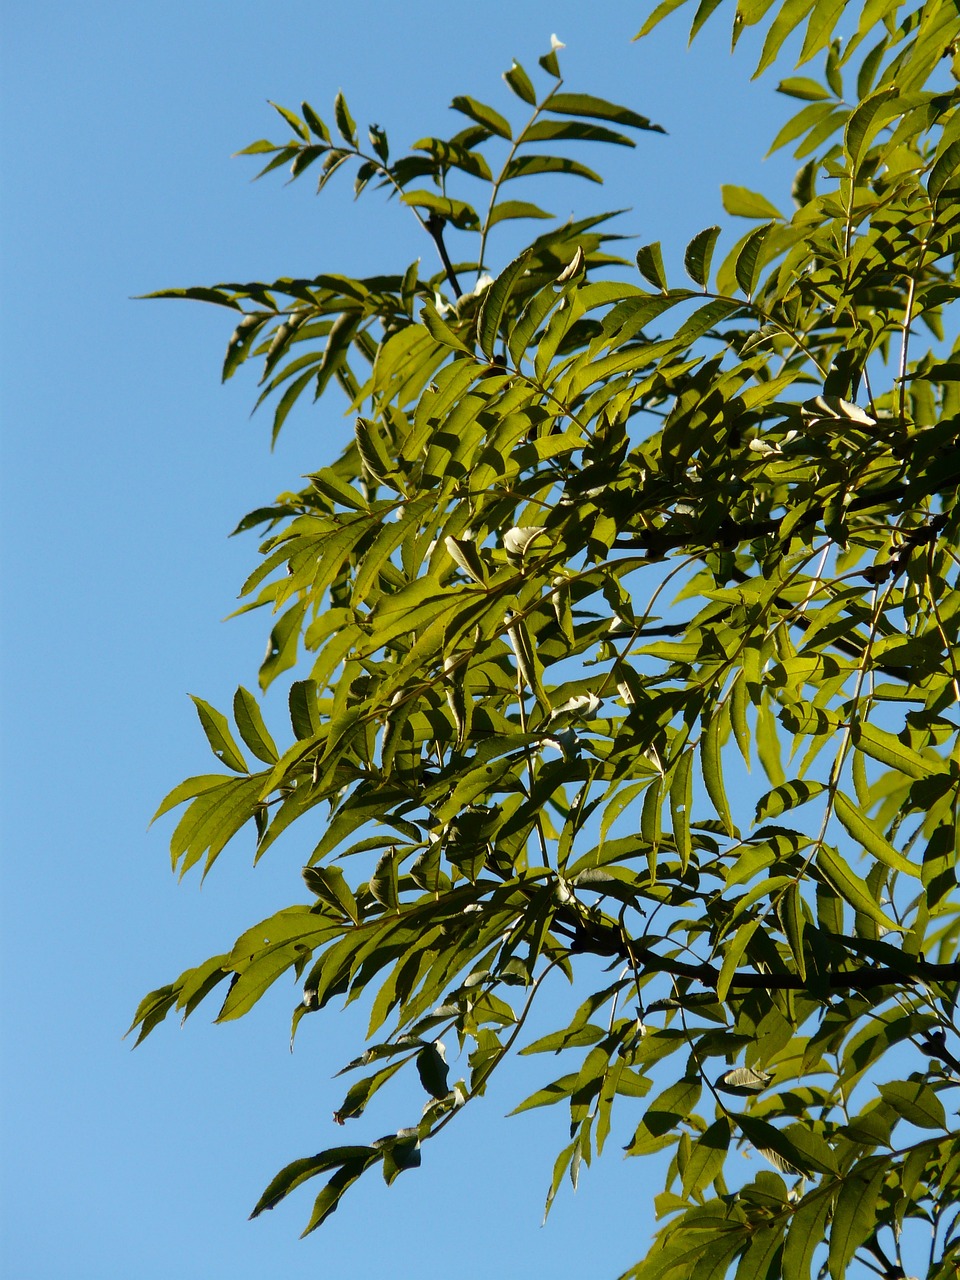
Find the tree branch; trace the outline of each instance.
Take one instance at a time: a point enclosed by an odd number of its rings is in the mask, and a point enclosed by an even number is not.
[[[436,213],[431,213],[424,224],[435,243],[448,280],[457,300],[462,296],[462,290],[445,246],[443,238],[443,231],[446,224],[446,218]]]
[[[797,973],[768,974],[755,972],[734,973],[730,986],[742,990],[757,989],[767,991],[815,991],[824,987],[831,991],[849,990],[864,991],[887,985],[908,986],[923,982],[943,983],[960,982],[960,962],[937,964],[910,957],[911,964],[909,972],[890,966],[864,966],[853,969],[837,969],[819,975],[812,983]],[[716,989],[721,971],[708,963],[696,964],[661,955],[640,943],[624,939],[616,928],[594,921],[586,921],[574,912],[564,913],[564,924],[576,930],[570,952],[586,952],[601,955],[616,955],[643,970],[662,972]]]

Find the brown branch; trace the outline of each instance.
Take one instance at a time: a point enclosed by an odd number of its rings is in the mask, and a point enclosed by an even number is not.
[[[457,300],[462,296],[462,290],[445,246],[443,238],[443,231],[447,221],[440,214],[432,213],[427,219],[425,223],[426,228],[434,241],[448,280]]]
[[[922,982],[943,983],[960,982],[960,962],[937,964],[910,956],[910,971],[888,966],[863,966],[853,969],[839,969],[819,974],[811,982],[797,973],[738,972],[732,977],[730,987],[744,990],[757,989],[766,991],[809,990],[813,992],[822,989],[864,991],[887,985],[908,986]],[[721,972],[709,963],[695,964],[662,955],[638,942],[625,940],[615,928],[595,921],[586,921],[574,912],[564,913],[564,923],[576,930],[571,952],[617,955],[643,970],[661,972],[716,989]]]

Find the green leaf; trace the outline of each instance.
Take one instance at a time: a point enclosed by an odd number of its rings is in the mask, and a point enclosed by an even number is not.
[[[729,1121],[724,1117],[720,1117],[710,1125],[695,1143],[682,1173],[683,1195],[689,1196],[709,1185],[720,1173],[724,1165],[731,1134]]]
[[[238,366],[245,360],[255,338],[264,325],[274,318],[268,313],[249,313],[241,320],[229,341],[222,369],[221,380],[225,382],[232,376]]]
[[[859,1246],[870,1237],[876,1225],[878,1196],[882,1188],[890,1163],[887,1159],[882,1158],[862,1162],[845,1178],[836,1201],[830,1233],[828,1263],[829,1273],[833,1280],[845,1280],[849,1266]]]
[[[346,881],[342,870],[335,866],[325,868],[309,866],[302,869],[302,875],[307,888],[329,906],[358,923],[360,918],[356,900]]]
[[[453,167],[487,182],[492,182],[492,175],[486,160],[481,153],[460,145],[451,141],[428,137],[420,140],[413,145],[417,149],[426,151],[438,161],[439,165],[445,168]]]
[[[633,38],[635,42],[648,34],[666,17],[687,2],[687,0],[661,0],[660,4],[656,7],[637,34]]]
[[[363,497],[350,485],[345,482],[332,468],[324,468],[308,477],[316,489],[334,502],[349,509],[362,511],[367,509],[367,504]]]
[[[398,884],[397,854],[394,849],[388,849],[380,858],[369,883],[370,891],[377,901],[390,910],[396,911],[399,905]]]
[[[440,315],[436,308],[429,303],[424,303],[421,313],[421,317],[425,326],[436,341],[452,349],[468,355],[473,355],[472,351],[459,337]]]
[[[515,59],[510,69],[503,73],[503,78],[513,92],[525,102],[531,105],[536,105],[536,94],[533,85],[521,64],[520,65]]]
[[[261,689],[265,690],[278,675],[294,666],[297,659],[301,625],[306,609],[306,602],[301,599],[285,612],[271,630],[266,655],[259,671],[259,682]]]
[[[490,212],[488,219],[488,226],[492,227],[502,221],[528,218],[537,219],[549,219],[555,216],[536,205],[528,202],[510,200],[498,202]]]
[[[738,1096],[752,1096],[763,1091],[770,1084],[770,1076],[765,1072],[760,1072],[748,1067],[738,1067],[725,1072],[716,1082],[716,1087],[725,1092]]]
[[[684,1078],[665,1089],[649,1107],[631,1142],[626,1149],[629,1155],[639,1155],[660,1149],[670,1141],[672,1132],[689,1116],[699,1099],[701,1091],[700,1079]]]
[[[819,844],[815,862],[830,884],[843,899],[857,911],[867,916],[883,928],[892,931],[902,931],[902,927],[898,925],[882,911],[870,891],[866,883],[856,876],[844,860],[827,844]]]
[[[938,157],[928,176],[927,183],[927,189],[931,199],[936,200],[943,194],[948,185],[960,169],[960,140],[951,143]]]
[[[776,1274],[779,1268],[776,1264],[776,1260],[782,1246],[783,1228],[782,1224],[760,1226],[755,1230],[737,1269],[737,1280],[767,1280],[768,1276]]]
[[[234,718],[243,741],[257,758],[268,764],[275,764],[279,758],[279,753],[266,727],[256,699],[248,690],[241,686],[236,691],[233,704]]]
[[[493,108],[471,97],[464,95],[455,97],[451,103],[451,108],[473,119],[494,133],[508,140],[512,140],[512,132],[509,122]]]
[[[577,161],[569,158],[546,155],[523,154],[513,157],[504,168],[504,181],[547,173],[564,174],[582,177],[597,183],[602,183],[603,179],[596,171]]]
[[[685,870],[689,859],[692,847],[690,830],[692,798],[692,773],[693,755],[692,751],[686,751],[681,756],[674,771],[670,787],[669,796],[674,838],[681,861],[681,868]]]
[[[803,936],[806,923],[799,885],[789,884],[780,899],[777,910],[779,919],[801,978],[806,979],[806,960],[803,943]]]
[[[720,232],[719,226],[711,226],[697,233],[687,246],[684,256],[684,266],[687,273],[695,283],[705,289],[707,288],[714,247]]]
[[[525,143],[563,140],[597,142],[606,143],[634,148],[636,144],[634,140],[623,134],[600,125],[583,123],[573,120],[540,120],[525,131],[524,138]]]
[[[458,539],[448,536],[445,540],[445,545],[451,557],[473,580],[481,585],[486,585],[486,569],[475,542],[465,539]]]
[[[834,810],[839,820],[853,839],[882,863],[894,870],[918,879],[920,878],[920,868],[912,864],[892,846],[875,826],[843,792],[837,791],[834,798]]]
[[[900,1116],[915,1126],[926,1129],[947,1129],[946,1116],[943,1105],[934,1090],[921,1080],[907,1081],[896,1081],[879,1085],[879,1091],[882,1098]]]
[[[636,260],[639,271],[647,280],[657,288],[666,294],[668,287],[659,241],[639,248],[636,255]]]
[[[274,1208],[282,1199],[303,1182],[320,1173],[336,1167],[357,1156],[369,1153],[372,1148],[350,1147],[340,1147],[321,1152],[317,1156],[296,1160],[279,1172],[272,1180],[261,1196],[250,1216],[252,1219],[267,1210]]]
[[[764,220],[775,219],[782,219],[783,214],[762,195],[744,188],[730,185],[721,185],[722,202],[725,211],[733,216]]]
[[[622,126],[647,131],[666,132],[661,126],[652,123],[648,118],[638,114],[630,109],[587,94],[554,93],[544,105],[544,110],[555,114],[611,121]],[[532,102],[536,99],[527,99]]]
[[[344,140],[353,147],[356,148],[358,144],[356,125],[350,113],[342,91],[338,91],[335,101],[334,110],[335,119],[338,130]]]
[[[155,1026],[159,1024],[175,1006],[177,1001],[177,992],[175,984],[169,984],[149,993],[140,1001],[131,1025],[125,1034],[129,1035],[135,1028],[139,1027],[137,1038],[134,1044],[134,1049],[142,1042]]]
[[[292,682],[288,695],[288,702],[291,725],[299,742],[314,742],[321,729],[321,722],[318,704],[318,687],[315,681],[309,679]]]
[[[737,282],[747,296],[751,297],[755,289],[762,262],[762,250],[773,224],[765,223],[747,235],[737,257],[734,270]]]
[[[913,779],[924,779],[934,774],[942,765],[929,760],[901,742],[894,735],[871,724],[859,721],[854,724],[852,734],[854,745],[873,759],[892,768]]]
[[[578,1076],[574,1073],[565,1076],[532,1094],[510,1112],[509,1115],[516,1115],[528,1110],[544,1106],[552,1105],[569,1097],[575,1087]]]
[[[716,987],[717,999],[722,1002],[726,1000],[732,983],[737,973],[740,964],[760,921],[755,918],[741,925],[732,936],[725,941],[721,968]]]
[[[823,1243],[826,1236],[826,1218],[831,1206],[832,1195],[817,1190],[800,1201],[790,1220],[785,1241],[782,1262],[783,1280],[810,1280],[813,1256],[817,1248]]]
[[[331,140],[329,131],[323,121],[308,103],[302,102],[301,107],[302,115],[311,132],[321,141],[329,144]]]
[[[191,694],[191,699],[194,703],[202,726],[212,751],[219,761],[236,772],[244,774],[250,773],[248,767],[232,736],[225,717],[202,699]]]
[[[814,6],[815,0],[785,0],[768,31],[754,76],[756,78],[773,63],[783,44],[796,29]],[[762,3],[759,7],[751,5],[757,15],[751,22],[757,22],[766,10],[767,5]]]
[[[388,480],[396,474],[396,468],[389,455],[389,444],[380,425],[373,420],[357,417],[355,424],[355,435],[360,456],[366,469],[374,479],[382,482]]]
[[[155,821],[173,808],[189,799],[193,799],[206,792],[220,788],[229,780],[228,775],[217,774],[213,775],[200,775],[189,778],[169,792],[151,819],[151,823]]]
[[[488,359],[492,359],[502,320],[516,283],[525,273],[530,257],[530,251],[526,250],[511,262],[484,293],[478,315],[478,341],[481,349]]]
[[[407,205],[441,215],[459,229],[466,230],[476,229],[481,224],[475,209],[465,201],[453,199],[427,190],[404,191],[400,200]]]
[[[391,1141],[384,1149],[383,1164],[383,1174],[385,1182],[390,1185],[400,1173],[408,1169],[420,1167],[422,1159],[417,1129],[399,1131],[396,1140]]]
[[[303,121],[292,111],[274,102],[270,101],[269,103],[281,116],[285,121],[304,142],[309,142],[309,133]]]
[[[551,49],[548,53],[542,56],[538,59],[539,65],[549,74],[558,80],[562,79],[556,49]]]
[[[382,1158],[382,1152],[374,1150],[372,1156],[358,1157],[346,1163],[333,1176],[317,1198],[307,1225],[301,1234],[301,1238],[315,1230],[336,1210],[343,1195],[371,1164]]]
[[[744,1135],[758,1151],[778,1157],[785,1165],[787,1169],[807,1174],[812,1173],[815,1167],[782,1130],[755,1116],[741,1113],[731,1117]]]

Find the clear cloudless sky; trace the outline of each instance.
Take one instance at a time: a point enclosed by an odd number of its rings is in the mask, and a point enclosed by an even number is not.
[[[629,42],[649,10],[644,0],[484,0],[483,4],[214,0],[31,2],[7,7],[2,58],[2,733],[2,1274],[12,1280],[248,1280],[453,1274],[462,1280],[547,1273],[555,1280],[616,1275],[642,1251],[652,1229],[652,1180],[644,1162],[619,1158],[627,1130],[539,1228],[554,1155],[567,1139],[560,1109],[502,1119],[557,1064],[528,1058],[492,1086],[392,1189],[365,1179],[321,1232],[298,1241],[312,1198],[309,1188],[251,1224],[245,1218],[268,1178],[284,1164],[336,1141],[330,1117],[346,1086],[330,1076],[358,1050],[363,1021],[335,1011],[304,1021],[293,1056],[286,1046],[295,989],[281,981],[249,1018],[214,1028],[215,1001],[184,1028],[165,1023],[133,1054],[121,1037],[142,994],[229,945],[243,928],[303,896],[298,843],[279,844],[255,870],[244,839],[224,854],[201,890],[196,875],[178,886],[168,867],[169,820],[146,829],[158,801],[179,780],[212,766],[187,693],[226,707],[238,682],[254,688],[269,619],[257,613],[223,624],[256,554],[253,539],[226,537],[241,515],[332,459],[348,428],[335,401],[295,413],[271,455],[267,414],[248,417],[256,391],[250,373],[218,385],[230,316],[201,304],[131,300],[159,287],[319,273],[397,271],[418,255],[436,269],[411,217],[373,192],[355,205],[345,181],[316,200],[308,178],[288,189],[276,175],[252,185],[253,162],[229,156],[255,138],[287,136],[266,99],[295,106],[305,97],[324,115],[341,86],[359,123],[383,123],[397,152],[421,136],[459,128],[446,105],[459,92],[512,109],[500,74],[516,56],[532,72],[556,31],[568,88],[617,99],[665,125],[669,135],[641,134],[636,151],[595,152],[606,188],[542,184],[540,201],[560,215],[632,206],[620,225],[643,242],[661,238],[674,271],[687,238],[722,217],[718,188],[723,180],[762,190],[784,208],[794,166],[788,154],[760,160],[790,107],[769,78],[750,84],[750,48],[728,58],[728,13],[687,53],[686,13],[640,44]],[[365,1141],[399,1122],[403,1097],[363,1119],[348,1140]],[[266,713],[282,735],[281,698]]]

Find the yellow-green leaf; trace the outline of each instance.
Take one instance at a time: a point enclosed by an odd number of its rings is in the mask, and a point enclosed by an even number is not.
[[[920,879],[920,868],[912,864],[890,844],[852,800],[839,790],[835,795],[834,810],[839,820],[853,839],[881,862],[892,869],[915,878]]]

